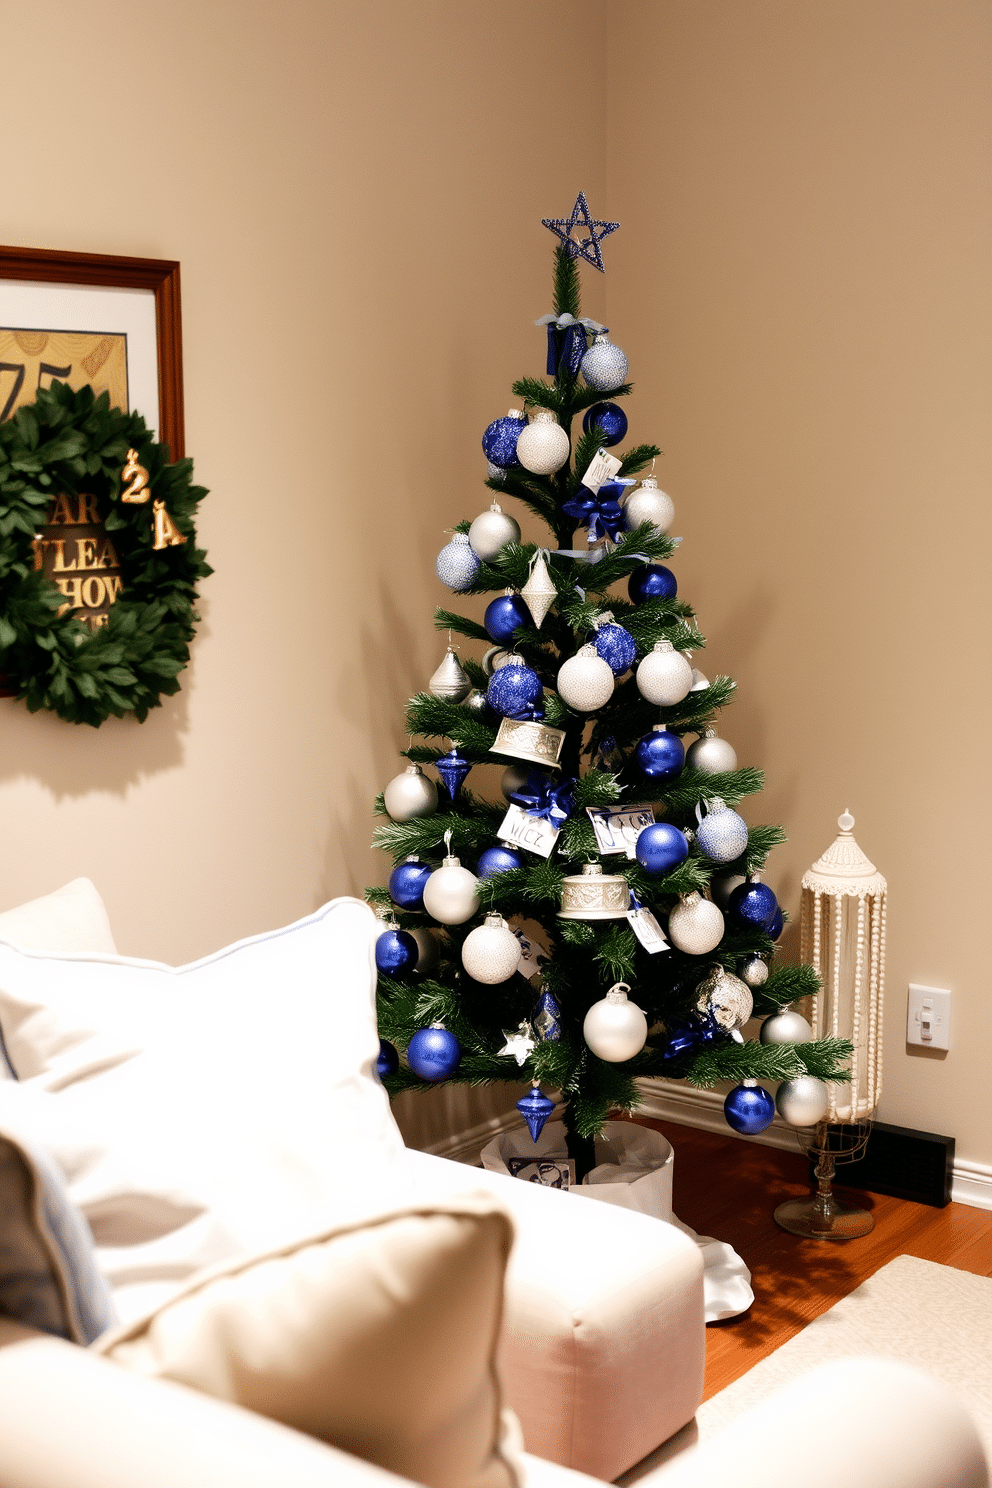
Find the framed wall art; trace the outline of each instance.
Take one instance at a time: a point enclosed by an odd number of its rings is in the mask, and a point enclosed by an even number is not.
[[[179,263],[174,261],[0,246],[0,423],[10,418],[18,408],[34,401],[39,390],[59,379],[74,389],[90,384],[96,394],[108,391],[112,407],[124,413],[139,412],[176,461],[184,456],[180,280]]]

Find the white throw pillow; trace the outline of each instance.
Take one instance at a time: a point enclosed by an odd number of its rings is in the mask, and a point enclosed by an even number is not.
[[[93,883],[87,878],[78,878],[51,893],[0,914],[0,939],[20,945],[51,952],[95,952],[115,955],[117,950],[104,904]]]
[[[71,1194],[93,1231],[99,1265],[114,1288],[119,1312],[126,1319],[169,1294],[198,1268],[243,1252],[276,1245],[319,1226],[381,1209],[404,1146],[374,1067],[379,1047],[374,1011],[376,921],[367,904],[343,897],[285,929],[240,942],[185,968],[98,954],[49,956],[0,943],[0,1030],[24,1100],[31,1101],[31,1131],[64,1168]]]
[[[510,1222],[491,1196],[477,1193],[377,1216],[374,1220],[301,1237],[295,1244],[228,1262],[199,1276],[153,1313],[99,1340],[95,1351],[146,1377],[171,1380],[269,1417],[432,1488],[511,1488],[516,1480],[503,1445],[495,1355],[501,1316],[504,1272],[512,1238]]]

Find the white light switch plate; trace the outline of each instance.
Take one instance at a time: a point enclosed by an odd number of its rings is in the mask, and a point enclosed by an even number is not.
[[[950,991],[910,983],[909,990],[907,1028],[907,1043],[924,1047],[947,1050],[950,1046]]]

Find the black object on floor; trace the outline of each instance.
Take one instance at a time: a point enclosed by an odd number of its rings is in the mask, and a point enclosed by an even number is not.
[[[856,1161],[838,1167],[834,1180],[836,1186],[874,1192],[936,1207],[944,1207],[950,1201],[955,1138],[876,1122],[872,1126],[864,1155]],[[813,1163],[809,1171],[813,1182]]]

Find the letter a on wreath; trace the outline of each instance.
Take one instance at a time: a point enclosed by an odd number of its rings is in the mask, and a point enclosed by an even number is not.
[[[50,709],[67,721],[98,726],[110,715],[133,714],[142,722],[163,696],[176,693],[199,617],[195,609],[197,582],[212,572],[196,542],[194,517],[206,489],[192,485],[192,460],[169,464],[167,447],[153,440],[140,415],[110,409],[108,395],[55,382],[0,426],[0,669],[8,695],[25,700],[29,710]]]

